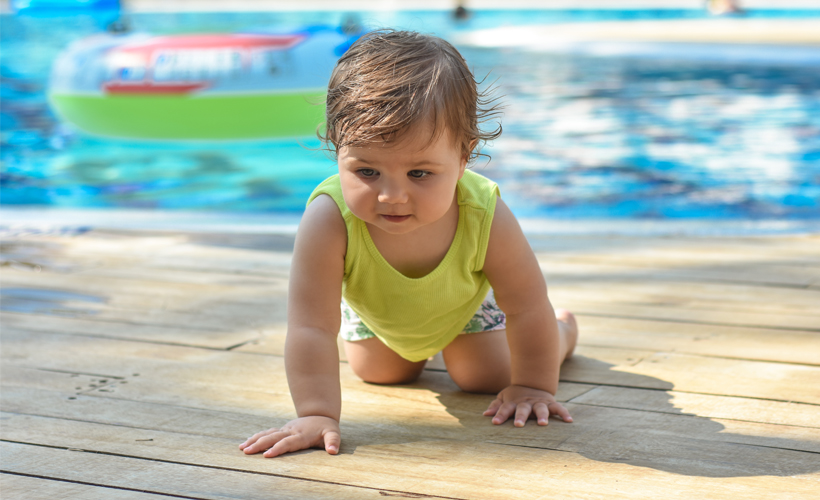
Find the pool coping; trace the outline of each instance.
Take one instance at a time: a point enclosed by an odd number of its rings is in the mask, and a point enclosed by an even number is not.
[[[93,229],[171,232],[175,231],[230,234],[295,234],[302,214],[274,213],[242,213],[113,209],[89,209],[26,207],[1,207],[0,212],[0,237],[11,237],[22,234],[62,234]],[[820,234],[820,220],[749,219],[559,219],[525,217],[518,220],[527,236],[557,235],[684,236],[745,236]]]

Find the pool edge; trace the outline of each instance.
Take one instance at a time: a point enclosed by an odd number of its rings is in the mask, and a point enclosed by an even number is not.
[[[284,213],[241,213],[108,209],[78,209],[0,206],[0,236],[7,237],[32,231],[45,233],[75,229],[91,229],[238,234],[295,234],[301,215]],[[748,219],[576,219],[521,218],[519,222],[525,234],[532,237],[556,235],[686,236],[723,236],[805,234],[820,234],[820,220]]]

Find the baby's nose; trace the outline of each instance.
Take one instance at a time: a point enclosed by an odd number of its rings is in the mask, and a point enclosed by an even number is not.
[[[382,203],[397,204],[406,203],[408,198],[406,190],[402,187],[400,183],[390,182],[385,182],[381,187],[378,198],[378,201]]]

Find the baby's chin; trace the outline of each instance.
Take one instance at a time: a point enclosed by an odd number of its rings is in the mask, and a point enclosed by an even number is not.
[[[401,222],[391,222],[381,217],[379,220],[368,222],[368,228],[376,228],[382,232],[393,235],[398,235],[407,234],[412,232],[419,228],[419,225],[415,222],[412,216]]]

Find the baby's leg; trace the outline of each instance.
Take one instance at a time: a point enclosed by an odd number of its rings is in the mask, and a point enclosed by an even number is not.
[[[496,394],[511,384],[510,353],[506,337],[506,330],[491,331],[460,335],[443,350],[443,356],[450,376],[462,390],[469,392]],[[571,356],[577,343],[578,329],[574,315],[565,309],[557,309],[556,314],[559,333],[559,347],[563,361]]]
[[[575,317],[568,309],[555,309],[556,318],[558,323],[560,339],[560,350],[564,353],[563,360],[569,359],[573,355],[577,342],[579,331]]]
[[[413,382],[420,376],[427,360],[414,363],[403,358],[389,348],[376,337],[363,340],[351,341],[344,341],[344,347],[348,362],[356,374],[366,382],[377,384],[404,384]]]
[[[463,391],[478,393],[497,393],[509,385],[511,379],[510,352],[506,337],[506,330],[494,330],[460,335],[442,351],[443,356],[449,375]]]

